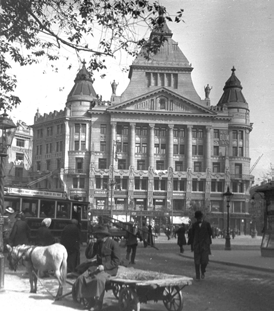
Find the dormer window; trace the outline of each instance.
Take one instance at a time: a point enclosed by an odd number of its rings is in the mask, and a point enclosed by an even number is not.
[[[161,110],[165,110],[166,108],[166,100],[163,98],[161,98],[160,101],[160,108]]]

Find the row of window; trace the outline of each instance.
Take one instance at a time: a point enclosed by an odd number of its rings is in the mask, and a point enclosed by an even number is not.
[[[41,170],[45,169],[49,171],[53,170],[53,165],[55,160],[56,162],[55,168],[57,169],[61,169],[63,167],[62,163],[62,159],[60,158],[56,158],[58,159],[52,160],[50,159],[46,160],[46,166],[44,169],[42,166],[42,162],[40,161],[36,161],[36,170],[39,171],[43,171]]]
[[[135,131],[136,135],[141,136],[147,137],[148,133],[148,126],[144,125],[145,126],[136,126]],[[127,125],[117,125],[117,126],[116,130],[118,135],[121,135],[128,136],[129,132],[129,129]],[[174,137],[184,137],[186,136],[186,132],[185,128],[176,127],[173,129],[173,133]],[[154,132],[155,136],[160,137],[164,137],[166,136],[167,128],[165,127],[155,127]],[[192,137],[195,138],[203,138],[204,136],[204,129],[200,128],[193,128],[192,131]],[[101,124],[100,127],[100,132],[103,136],[107,134],[107,125],[105,124]],[[214,136],[215,140],[220,138],[220,132],[218,129],[214,129]],[[232,131],[234,132],[232,133],[236,132],[238,131]],[[234,138],[234,133],[233,136]]]
[[[54,132],[54,127],[52,126],[50,126],[45,129],[42,128],[38,129],[37,130],[37,138],[43,138],[44,136],[44,132],[45,132],[47,137],[52,136],[53,136]],[[54,133],[58,134],[56,135],[64,133],[64,124],[60,124],[56,125],[56,132]]]
[[[192,180],[192,192],[205,192],[206,180]],[[135,178],[135,190],[148,190],[148,178]],[[223,181],[219,181],[213,180],[215,181],[211,181],[211,185],[210,192],[216,192],[220,193],[224,192],[225,185]],[[128,190],[128,179],[124,178],[115,178],[115,190]],[[158,190],[167,191],[167,179],[158,180],[160,179],[154,179],[153,190]],[[95,184],[96,189],[102,189],[107,190],[109,185],[108,178],[103,178],[97,177]],[[182,180],[174,179],[173,182],[173,191],[186,191],[186,181]],[[233,182],[232,185],[232,191],[236,193],[244,193],[244,188],[243,183]],[[79,184],[79,180],[82,180],[81,183],[83,186],[78,188],[84,188],[84,178],[75,178],[75,185],[77,184],[76,180],[78,180],[78,186]]]
[[[55,143],[55,152],[62,152],[63,150],[63,141],[59,141]],[[46,149],[46,154],[52,153],[53,151],[53,143],[48,143],[45,145]],[[37,145],[36,148],[36,155],[42,155],[43,153],[43,145]]]

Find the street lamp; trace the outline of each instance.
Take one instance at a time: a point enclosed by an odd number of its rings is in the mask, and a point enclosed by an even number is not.
[[[230,218],[229,214],[230,204],[230,200],[233,195],[232,191],[231,193],[228,185],[227,190],[224,194],[223,192],[223,196],[227,198],[227,226],[225,242],[225,250],[231,250],[230,235],[230,222],[229,224]]]
[[[4,217],[4,182],[3,182],[5,166],[5,162],[4,160],[7,155],[7,151],[11,144],[15,134],[16,126],[11,119],[9,119],[5,111],[0,117],[0,128],[1,132],[0,137],[0,291],[4,290],[4,268],[5,270],[4,261],[4,243],[3,239]]]

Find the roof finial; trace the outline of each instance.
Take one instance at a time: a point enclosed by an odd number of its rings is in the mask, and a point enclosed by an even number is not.
[[[85,58],[82,62],[83,66],[87,65],[86,64]]]
[[[233,67],[231,70],[233,74],[234,74],[234,73],[236,70],[234,66]]]

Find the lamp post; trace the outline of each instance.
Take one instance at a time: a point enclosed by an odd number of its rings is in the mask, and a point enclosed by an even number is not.
[[[230,234],[230,214],[229,216],[230,202],[231,198],[233,195],[232,191],[231,193],[228,185],[227,190],[224,194],[223,192],[223,196],[227,198],[227,226],[225,242],[225,250],[231,250],[231,246],[230,239],[231,241]]]
[[[3,182],[5,166],[4,160],[7,155],[7,151],[11,144],[15,133],[16,127],[12,120],[8,118],[8,116],[5,111],[0,117],[0,131],[1,129],[0,142],[0,291],[4,290],[4,268],[5,270],[4,261],[4,242],[3,238],[4,218],[4,180]]]

